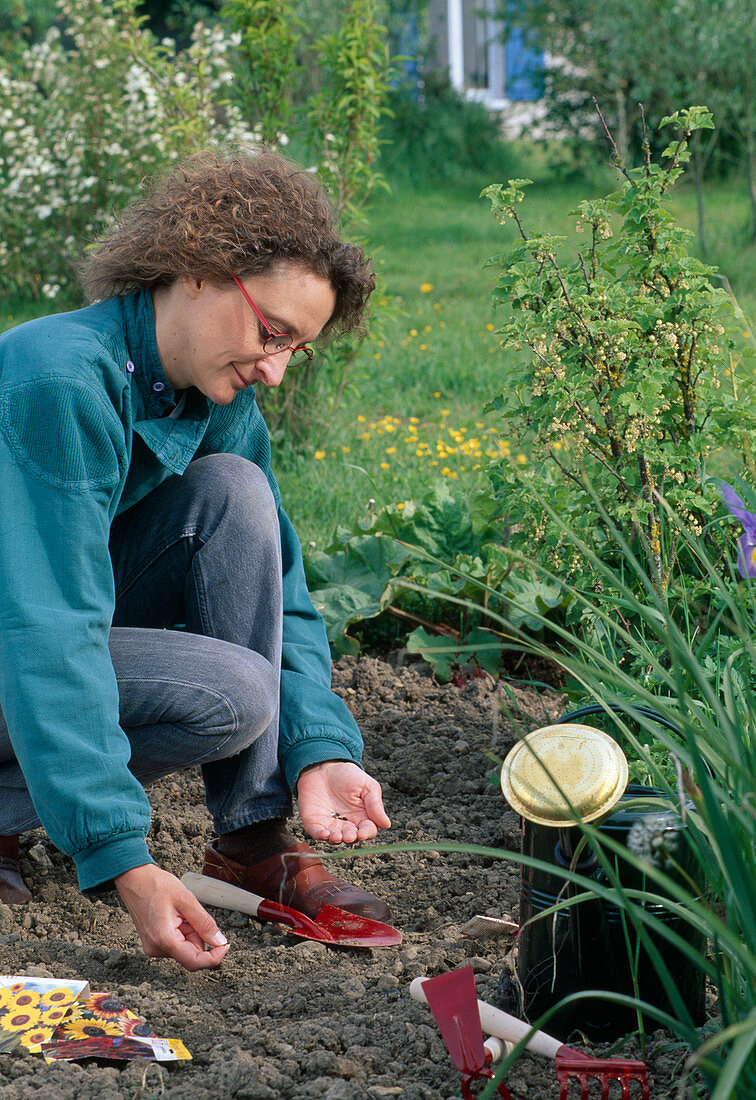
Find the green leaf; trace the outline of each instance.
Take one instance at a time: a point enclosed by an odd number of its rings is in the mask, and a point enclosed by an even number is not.
[[[410,634],[407,640],[407,651],[413,653],[419,653],[432,667],[437,678],[443,682],[448,682],[451,678],[453,666],[456,662],[456,655],[458,644],[453,639],[440,635],[433,635],[420,626]]]
[[[329,640],[335,642],[355,622],[374,617],[384,610],[390,599],[392,588],[391,582],[399,567],[408,558],[408,552],[393,540],[381,535],[361,535],[349,539],[344,549],[331,554],[317,552],[305,558],[305,572],[313,603],[325,620]]]

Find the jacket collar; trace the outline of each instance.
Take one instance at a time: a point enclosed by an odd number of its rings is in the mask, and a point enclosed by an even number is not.
[[[175,394],[164,372],[157,348],[154,311],[150,291],[142,290],[125,297],[123,301],[127,345],[131,362],[134,366],[133,379],[138,388],[145,417],[150,419],[164,416],[176,403]]]
[[[133,368],[127,368],[136,390],[134,406],[134,429],[163,464],[174,473],[182,474],[194,456],[207,428],[213,406],[207,398],[194,389],[188,390],[186,406],[178,420],[165,415],[176,405],[176,396],[166,376],[158,353],[153,305],[150,291],[139,291],[123,298],[123,307],[127,348]]]

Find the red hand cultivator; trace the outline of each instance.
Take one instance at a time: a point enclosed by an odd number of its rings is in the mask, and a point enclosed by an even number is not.
[[[530,1025],[477,998],[473,971],[471,966],[429,979],[416,978],[410,985],[410,993],[413,999],[429,1004],[454,1063],[463,1074],[462,1095],[467,1100],[472,1096],[470,1089],[472,1081],[493,1075],[487,1065],[482,1031],[502,1039],[511,1048],[528,1035],[526,1049],[553,1059],[560,1088],[560,1100],[567,1100],[571,1080],[580,1086],[579,1100],[588,1100],[591,1080],[599,1082],[601,1100],[609,1100],[611,1083],[619,1082],[622,1100],[650,1100],[646,1065],[641,1061],[625,1059],[595,1059],[569,1047],[541,1031],[532,1032]],[[505,1085],[501,1082],[498,1086],[499,1094],[506,1100],[513,1100]],[[638,1086],[631,1092],[634,1083]]]

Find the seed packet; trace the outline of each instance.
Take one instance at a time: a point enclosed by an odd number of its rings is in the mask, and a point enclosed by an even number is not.
[[[41,1044],[48,1042],[65,1017],[70,1008],[81,997],[87,998],[90,994],[89,982],[79,980],[72,981],[55,978],[45,978],[23,975],[0,975],[0,1053],[6,1053],[20,1046],[34,1053],[41,1051]]]
[[[128,1061],[134,1060],[171,1061],[191,1059],[191,1054],[181,1040],[148,1037],[137,1040],[121,1037],[110,1036],[102,1038],[51,1042],[43,1045],[42,1050],[48,1064],[58,1060],[81,1060],[89,1058]]]
[[[112,992],[91,993],[87,1001],[79,1001],[72,1007],[51,1038],[42,1048],[46,1061],[82,1059],[92,1057],[100,1059],[133,1060],[137,1058],[164,1061],[190,1059],[191,1055],[181,1041],[157,1037],[144,1020],[133,1012]]]

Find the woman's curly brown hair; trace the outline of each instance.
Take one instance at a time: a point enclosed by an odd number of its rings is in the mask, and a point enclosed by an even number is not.
[[[336,306],[323,333],[347,332],[359,327],[375,278],[361,247],[343,242],[333,226],[333,215],[327,199],[314,176],[278,154],[264,152],[224,156],[212,153],[196,153],[151,185],[146,194],[124,211],[111,235],[98,243],[80,266],[80,278],[89,301],[167,285],[184,276],[205,278],[218,283],[267,271],[282,263],[295,263],[328,280],[336,294]]]

